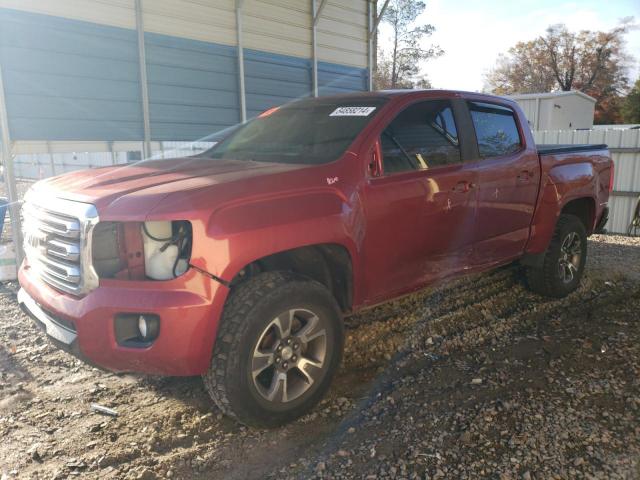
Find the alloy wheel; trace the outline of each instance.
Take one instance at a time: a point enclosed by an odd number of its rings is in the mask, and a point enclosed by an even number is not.
[[[582,248],[580,236],[575,232],[570,232],[562,241],[560,252],[560,257],[558,261],[558,274],[563,283],[571,283],[577,275],[582,261]]]
[[[250,366],[254,387],[265,400],[277,403],[288,403],[298,398],[310,389],[315,382],[319,381],[324,372],[325,362],[327,354],[327,329],[326,320],[307,309],[291,309],[273,319],[261,334],[254,350]]]

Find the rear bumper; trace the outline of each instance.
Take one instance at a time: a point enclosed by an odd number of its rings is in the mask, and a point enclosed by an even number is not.
[[[59,293],[38,278],[27,265],[19,270],[19,281],[22,288],[17,297],[21,308],[42,327],[57,345],[89,363],[109,370],[181,376],[202,374],[208,369],[219,320],[228,291],[227,287],[193,269],[176,279],[164,282],[145,281],[141,282],[105,281],[97,288],[82,298]],[[115,335],[114,323],[116,315],[122,313],[142,313],[155,314],[160,317],[160,332],[156,340],[149,346],[142,348],[135,348],[118,345]]]

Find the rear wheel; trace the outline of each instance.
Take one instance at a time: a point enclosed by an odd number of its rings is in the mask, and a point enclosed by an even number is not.
[[[527,278],[530,289],[542,295],[559,298],[564,297],[578,288],[583,274],[587,255],[587,239],[585,227],[580,219],[574,215],[562,214],[558,220],[554,234],[543,260],[542,265],[527,267]]]
[[[343,329],[340,311],[334,298],[324,286],[312,280],[286,272],[267,272],[259,275],[234,289],[225,308],[215,346],[210,370],[203,376],[207,391],[223,412],[248,425],[272,427],[288,422],[309,411],[324,395],[340,362],[343,343]]]

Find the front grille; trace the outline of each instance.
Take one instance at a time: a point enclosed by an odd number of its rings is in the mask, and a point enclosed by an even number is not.
[[[94,207],[89,204],[54,198],[48,199],[38,196],[37,201],[27,200],[23,208],[24,224],[25,252],[29,266],[48,284],[61,291],[77,295],[85,293],[97,285],[97,278],[91,264],[91,231],[97,220],[97,213]]]

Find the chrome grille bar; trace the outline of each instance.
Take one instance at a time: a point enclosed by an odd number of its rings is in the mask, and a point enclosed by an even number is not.
[[[50,256],[54,256],[70,262],[78,262],[80,255],[80,246],[76,243],[69,243],[58,240],[52,240],[48,242],[47,255]]]
[[[76,221],[64,221],[60,219],[53,220],[51,219],[41,220],[41,229],[46,232],[70,238],[78,238],[80,235],[80,224]]]
[[[39,222],[41,231],[69,238],[79,238],[80,234],[80,224],[79,219],[71,218],[63,214],[58,214],[30,205],[25,211],[25,215],[29,215],[34,220]]]
[[[78,285],[80,282],[80,265],[76,265],[59,262],[45,256],[39,256],[38,258],[46,267],[47,273],[61,280],[71,284]]]
[[[83,295],[98,285],[98,277],[93,268],[91,258],[91,237],[93,228],[98,221],[97,211],[93,205],[55,198],[46,198],[45,195],[28,192],[23,211],[25,219],[24,225],[25,251],[28,265],[47,283],[58,290],[76,295]]]

